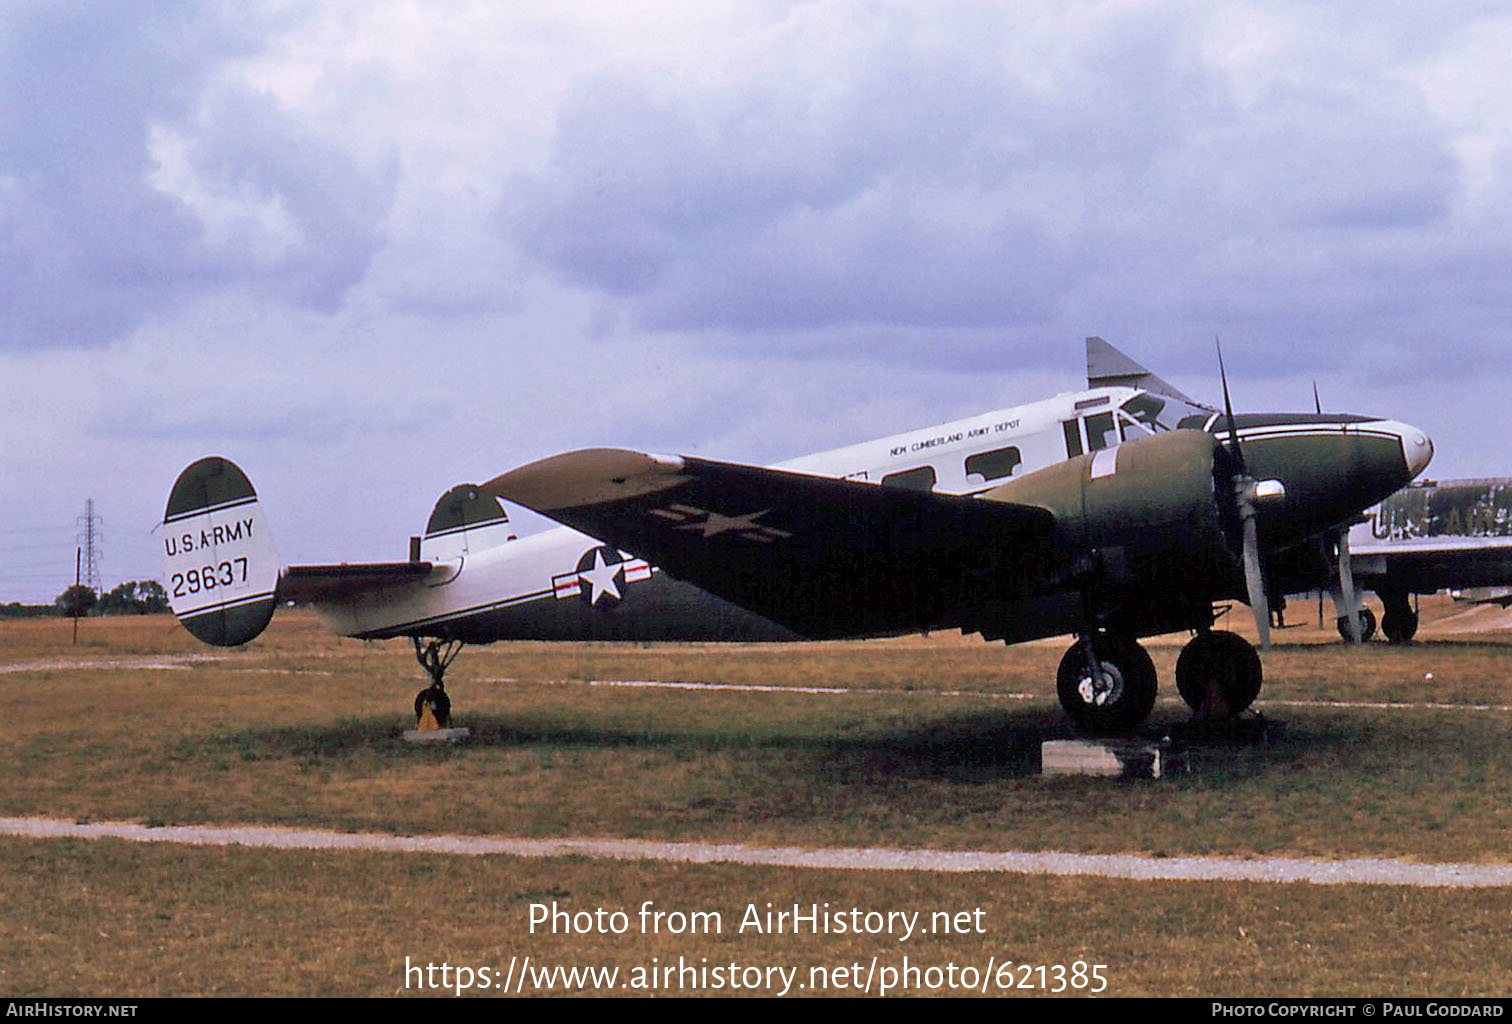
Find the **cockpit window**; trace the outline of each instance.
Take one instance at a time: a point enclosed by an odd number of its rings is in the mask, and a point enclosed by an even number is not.
[[[1170,429],[1160,422],[1160,415],[1167,402],[1149,393],[1142,393],[1123,403],[1122,408],[1129,416],[1153,430]]]
[[[1110,411],[1085,417],[1088,450],[1096,451],[1117,444],[1119,440],[1115,431],[1114,416]]]
[[[1211,409],[1169,396],[1142,392],[1124,402],[1120,407],[1123,412],[1153,432],[1180,429],[1201,429],[1213,413]]]
[[[1152,423],[1148,424],[1137,421],[1121,411],[1118,420],[1121,439],[1127,441],[1132,437],[1136,437],[1156,434],[1161,428],[1156,424]]]

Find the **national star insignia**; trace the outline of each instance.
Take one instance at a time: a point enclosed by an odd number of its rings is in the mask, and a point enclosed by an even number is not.
[[[699,532],[702,537],[707,538],[726,533],[733,533],[745,539],[767,543],[780,539],[790,537],[792,533],[755,522],[771,512],[771,508],[738,515],[729,515],[680,504],[675,504],[664,508],[650,510],[649,514],[678,522],[674,529]]]
[[[603,594],[607,593],[618,602],[622,597],[617,581],[624,563],[606,563],[602,549],[594,551],[594,567],[582,571],[578,574],[581,580],[589,585],[591,590],[588,604],[596,605]]]

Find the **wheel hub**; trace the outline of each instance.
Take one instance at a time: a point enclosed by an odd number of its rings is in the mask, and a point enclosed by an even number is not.
[[[1090,673],[1083,675],[1078,684],[1078,692],[1083,702],[1091,706],[1100,707],[1116,702],[1122,696],[1123,686],[1122,675],[1114,665],[1103,663],[1096,674]]]

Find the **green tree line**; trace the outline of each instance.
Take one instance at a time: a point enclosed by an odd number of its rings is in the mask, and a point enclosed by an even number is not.
[[[156,580],[124,582],[102,596],[89,588],[78,585],[69,587],[55,599],[53,606],[57,613],[66,616],[146,614],[167,613],[170,609],[165,589]]]

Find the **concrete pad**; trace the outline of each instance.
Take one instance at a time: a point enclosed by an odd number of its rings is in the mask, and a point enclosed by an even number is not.
[[[470,728],[430,729],[426,730],[414,729],[404,731],[401,738],[408,742],[429,742],[456,741],[464,739],[470,736]]]
[[[1043,742],[1042,747],[1042,774],[1046,776],[1081,775],[1121,778],[1160,778],[1162,757],[1160,745],[1150,742],[1114,740],[1059,740]]]

